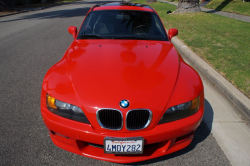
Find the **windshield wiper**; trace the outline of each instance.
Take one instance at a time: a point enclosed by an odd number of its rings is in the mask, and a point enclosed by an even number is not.
[[[94,39],[92,38],[97,39],[103,39],[105,38],[99,35],[93,34],[87,34],[79,36],[80,39],[90,39],[88,38]]]

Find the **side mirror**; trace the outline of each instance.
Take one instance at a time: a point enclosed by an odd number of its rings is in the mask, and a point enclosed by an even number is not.
[[[175,36],[178,35],[178,30],[174,28],[171,29],[170,28],[168,32],[169,40],[173,39],[171,38]]]
[[[73,35],[74,39],[76,39],[77,35],[77,28],[73,26],[71,26],[68,28],[68,32]]]

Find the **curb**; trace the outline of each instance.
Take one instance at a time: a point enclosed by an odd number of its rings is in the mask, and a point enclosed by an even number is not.
[[[28,12],[28,10],[24,10],[22,11],[13,13],[2,15],[0,15],[0,19],[2,17],[14,15],[16,14]]]
[[[173,37],[171,41],[172,43],[180,53],[182,55],[189,59],[201,72],[205,75],[226,95],[229,100],[237,106],[246,117],[250,119],[250,99],[249,99],[241,92],[227,80],[222,76],[214,69],[203,60],[190,49],[181,41],[176,37]]]

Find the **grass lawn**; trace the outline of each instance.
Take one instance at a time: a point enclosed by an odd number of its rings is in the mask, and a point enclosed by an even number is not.
[[[250,23],[245,22],[217,15],[203,12],[198,13],[180,14],[166,14],[166,11],[170,10],[173,11],[176,9],[176,6],[165,3],[156,2],[148,4],[153,7],[157,11],[161,18],[164,24],[167,29],[172,28],[176,28],[180,31],[178,37],[186,44],[197,54],[210,64],[214,68],[219,72],[246,95],[250,98],[250,36]],[[141,3],[145,3],[145,0],[133,0],[133,2]]]
[[[241,0],[212,0],[212,1],[204,7],[218,10],[228,12],[236,13],[244,15],[246,15],[250,16],[250,2],[244,2]]]

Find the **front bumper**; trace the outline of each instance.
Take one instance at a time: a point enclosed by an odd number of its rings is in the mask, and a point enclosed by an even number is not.
[[[194,132],[198,127],[202,119],[203,114],[204,110],[204,101],[202,101],[198,112],[191,116],[183,119],[159,125],[149,130],[136,131],[125,133],[117,132],[113,131],[99,130],[95,129],[90,125],[66,119],[58,116],[50,112],[46,107],[42,106],[41,109],[43,119],[46,125],[50,132],[50,136],[55,145],[61,148],[74,153],[96,159],[119,163],[129,163],[141,161],[150,159],[165,155],[182,149],[190,144],[193,138]],[[144,137],[144,153],[142,154],[125,155],[105,154],[104,149],[100,147],[103,145],[103,141],[105,137]]]

